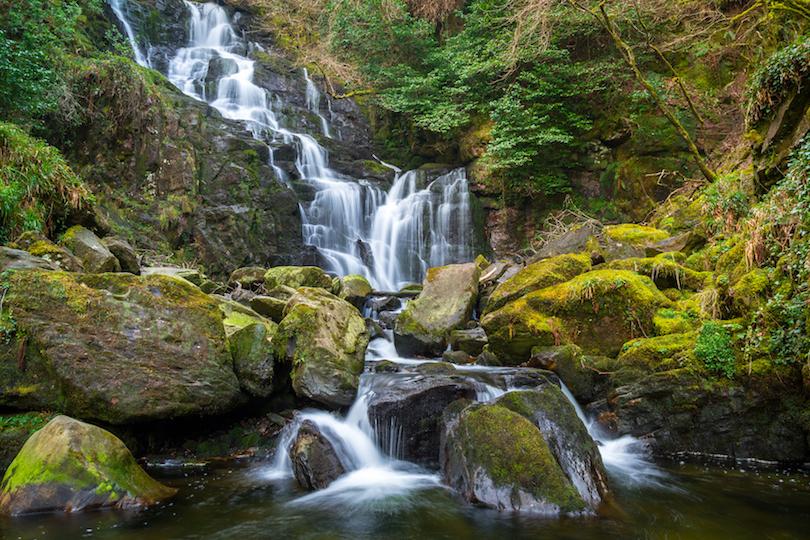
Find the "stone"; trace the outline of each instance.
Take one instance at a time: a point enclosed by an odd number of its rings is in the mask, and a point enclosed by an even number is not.
[[[341,279],[341,288],[338,296],[346,300],[359,309],[362,309],[366,299],[373,290],[372,286],[364,276],[354,274],[346,276]]]
[[[266,269],[262,267],[252,266],[239,268],[232,272],[228,280],[228,285],[233,288],[239,287],[251,290],[255,290],[264,285]]]
[[[296,289],[300,287],[317,287],[332,291],[332,278],[320,268],[312,266],[279,266],[267,270],[265,274],[265,288],[269,290],[282,285]]]
[[[226,335],[229,337],[238,331],[246,327],[256,323],[261,324],[266,328],[268,339],[272,339],[277,329],[277,324],[271,320],[264,317],[249,307],[223,296],[217,295],[210,295],[219,302],[219,308],[223,315],[223,325]]]
[[[32,255],[45,259],[54,264],[60,269],[70,272],[84,272],[83,262],[67,249],[54,243],[40,232],[34,231],[26,231],[20,235],[10,247],[24,250]]]
[[[675,253],[665,253],[655,257],[641,258],[634,257],[608,262],[601,267],[606,269],[629,270],[650,277],[660,290],[674,288],[679,290],[686,289],[697,291],[703,289],[712,277],[712,272],[698,272],[680,264]]]
[[[573,254],[587,252],[593,247],[599,246],[598,240],[602,235],[603,227],[597,221],[585,221],[587,222],[574,224],[561,234],[547,240],[537,252],[532,261],[555,257],[567,254]]]
[[[445,428],[441,440],[441,469],[445,482],[467,501],[503,511],[548,515],[580,514],[590,509],[558,463],[548,443],[534,423],[520,414],[498,404],[477,404],[461,408],[450,406],[444,415]]]
[[[576,343],[588,354],[616,355],[624,343],[642,333],[652,334],[652,318],[659,308],[672,306],[671,301],[659,291],[648,277],[624,270],[595,270],[579,275],[568,281],[532,292],[486,315],[481,322],[488,336],[490,349],[507,365],[516,365],[528,360],[533,347],[558,345],[562,343]]]
[[[604,235],[613,241],[645,248],[669,238],[670,234],[664,230],[646,226],[626,223],[627,224],[612,225],[606,226],[603,231]]]
[[[478,294],[478,281],[480,272],[474,263],[447,265],[429,269],[422,290],[417,298],[409,302],[397,319],[394,330],[396,350],[404,355],[438,356],[445,350],[449,332],[463,327],[471,318]]]
[[[272,337],[266,325],[259,323],[253,323],[234,332],[229,338],[229,344],[234,363],[234,370],[241,387],[246,393],[254,397],[261,398],[269,397],[273,391],[274,357],[272,343]]]
[[[0,415],[0,479],[24,444],[33,433],[43,427],[54,415],[46,412],[25,412],[14,414]]]
[[[378,313],[384,311],[391,311],[399,309],[402,304],[401,300],[395,296],[380,296],[376,297],[372,297],[368,302],[368,307],[374,312]]]
[[[184,280],[164,275],[136,276],[129,274],[79,274],[18,269],[7,274],[4,307],[15,313],[13,322],[3,321],[5,340],[0,341],[0,406],[21,410],[59,410],[78,417],[122,424],[225,413],[243,400],[227,343],[218,302]]]
[[[162,267],[145,267],[141,269],[141,275],[163,275],[181,278],[198,287],[206,280],[205,276],[198,269],[175,267],[166,266]]]
[[[4,246],[0,246],[0,271],[24,269],[57,270],[60,268],[54,263],[41,257],[35,256],[26,251],[11,248]]]
[[[290,366],[293,391],[300,397],[311,399],[331,407],[349,406],[354,400],[359,383],[359,377],[363,370],[365,353],[369,338],[364,320],[355,307],[321,288],[301,287],[288,302],[284,316],[273,339],[275,354],[278,362],[285,362]]]
[[[91,273],[118,272],[122,269],[118,260],[93,232],[81,226],[77,225],[67,230],[60,240],[60,244],[69,250],[80,259],[85,271]]]
[[[0,487],[0,513],[14,515],[38,512],[72,512],[92,508],[108,507],[125,508],[150,505],[171,497],[176,493],[175,489],[163,485],[153,479],[140,467],[124,444],[112,434],[98,427],[64,416],[58,416],[30,437],[7,470]]]
[[[516,412],[528,419],[537,426],[560,467],[589,507],[595,511],[609,495],[607,474],[602,461],[598,447],[577,415],[575,408],[555,384],[545,384],[533,390],[509,392],[497,400],[496,404]]]
[[[269,318],[275,322],[280,322],[283,318],[283,313],[288,301],[274,297],[261,295],[256,295],[250,301],[250,306],[254,311],[263,316]]]
[[[378,320],[381,326],[385,329],[394,329],[398,316],[399,318],[400,313],[395,311],[381,311],[378,315]]]
[[[131,273],[135,275],[140,274],[140,265],[139,258],[134,248],[124,239],[116,237],[104,237],[101,241],[104,246],[118,259],[121,271]]]
[[[324,489],[335,480],[346,472],[346,467],[342,464],[334,447],[313,422],[305,420],[301,425],[289,452],[295,478],[300,487],[309,491]]]
[[[460,350],[454,351],[447,351],[443,353],[442,357],[442,361],[454,364],[471,364],[475,362],[475,358],[468,353]]]
[[[471,356],[476,356],[481,353],[488,342],[486,334],[481,326],[477,326],[471,329],[453,330],[450,333],[448,342],[453,350],[462,351]]]
[[[498,285],[489,298],[486,307],[486,313],[494,311],[514,300],[529,293],[570,279],[591,269],[590,256],[581,254],[577,255],[570,255],[566,254],[543,260],[531,264],[525,267],[512,277]]]

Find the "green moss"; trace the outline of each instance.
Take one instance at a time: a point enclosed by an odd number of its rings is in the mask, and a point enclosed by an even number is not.
[[[585,254],[572,255],[566,254],[544,260],[528,265],[511,278],[498,285],[488,300],[485,313],[494,311],[502,307],[506,304],[530,292],[569,280],[577,275],[588,271],[591,267],[590,256]]]
[[[667,231],[645,226],[632,224],[609,225],[604,228],[604,234],[609,238],[615,241],[636,246],[644,246],[669,238],[670,234]]]
[[[365,298],[374,290],[366,278],[360,275],[353,274],[343,277],[340,281],[340,288],[338,296],[343,299],[356,298]]]
[[[670,308],[662,308],[656,312],[653,318],[653,325],[657,335],[677,334],[696,330],[700,322],[697,311],[683,311]]]
[[[754,269],[741,277],[728,292],[738,313],[745,313],[756,309],[764,304],[766,293],[771,282],[770,276],[766,270],[762,269]]]
[[[265,275],[265,287],[271,289],[282,285],[294,288],[305,287],[320,287],[328,290],[332,290],[332,279],[321,269],[317,267],[311,267],[281,266],[268,269]]]
[[[687,332],[656,337],[636,339],[625,343],[618,358],[618,363],[641,369],[646,372],[657,371],[666,371],[686,367],[693,366],[695,341],[697,336],[696,332]]]
[[[558,505],[563,512],[572,512],[584,509],[584,503],[562,471],[543,437],[535,425],[519,414],[499,405],[486,405],[471,409],[462,414],[458,427],[458,442],[472,469],[479,466],[491,477],[496,486],[525,491],[537,498]]]
[[[650,277],[660,289],[670,288],[699,290],[704,287],[711,276],[711,272],[697,272],[676,262],[679,257],[674,253],[665,253],[649,258],[632,258],[613,261],[606,264],[605,268],[633,271]]]

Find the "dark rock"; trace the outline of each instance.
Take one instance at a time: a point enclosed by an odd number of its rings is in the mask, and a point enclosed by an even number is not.
[[[138,256],[133,247],[126,241],[117,237],[106,237],[102,239],[103,245],[117,258],[120,264],[121,271],[131,273],[137,276],[140,272],[140,265]]]
[[[378,313],[385,311],[398,310],[401,306],[401,300],[394,296],[379,296],[377,297],[373,297],[369,299],[367,305],[373,312]]]
[[[396,323],[399,313],[394,311],[381,311],[378,315],[378,320],[381,326],[385,329],[393,329]]]
[[[269,318],[275,322],[281,322],[284,310],[287,304],[288,299],[281,299],[273,296],[257,295],[250,300],[250,307],[259,314]]]
[[[341,462],[334,447],[313,422],[306,420],[301,424],[296,438],[289,451],[290,458],[292,462],[294,475],[299,485],[304,489],[311,491],[323,489],[347,471]]]
[[[66,248],[76,255],[82,262],[85,271],[92,273],[114,272],[118,272],[122,269],[118,260],[93,232],[79,225],[69,228],[62,237],[60,243]]]
[[[262,267],[253,266],[238,268],[232,272],[228,280],[228,285],[231,287],[239,287],[251,290],[255,290],[264,284],[264,277],[266,269]]]
[[[465,351],[446,351],[442,356],[442,361],[454,364],[472,364],[476,359]]]
[[[58,270],[58,265],[43,258],[34,256],[28,252],[3,246],[0,246],[0,271],[23,269]]]
[[[479,325],[471,329],[455,330],[451,332],[448,340],[451,347],[455,350],[462,351],[471,356],[475,356],[479,355],[487,344],[487,336],[483,329]]]
[[[233,333],[229,338],[229,344],[233,359],[235,373],[242,389],[251,396],[262,398],[269,397],[273,390],[274,361],[273,350],[271,341],[272,335],[264,324],[253,323]]]

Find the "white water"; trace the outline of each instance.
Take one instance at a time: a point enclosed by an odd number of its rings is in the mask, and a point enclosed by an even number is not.
[[[330,168],[328,152],[309,134],[293,132],[283,127],[274,109],[277,100],[254,82],[255,62],[246,56],[253,45],[236,33],[225,8],[213,3],[202,4],[185,0],[189,15],[189,44],[177,51],[169,64],[167,75],[171,82],[190,97],[208,103],[227,118],[244,122],[256,138],[267,143],[293,144],[297,150],[296,169],[301,179],[315,189],[314,200],[301,205],[303,242],[318,248],[327,269],[340,275],[357,274],[365,276],[379,290],[395,290],[408,283],[421,281],[428,267],[473,259],[469,192],[464,169],[458,169],[427,183],[425,174],[413,171],[398,175],[388,193],[366,181],[345,176]],[[319,117],[323,136],[331,138],[329,122],[321,112],[321,94],[305,69],[305,106]],[[127,17],[126,0],[110,0],[110,5],[124,27],[139,63],[147,64]],[[269,162],[280,181],[288,183],[287,175],[275,164],[271,148]]]
[[[560,380],[562,392],[574,407],[577,415],[586,427],[588,432],[597,444],[604,464],[607,470],[623,483],[629,485],[660,485],[662,480],[666,478],[666,474],[651,461],[647,450],[643,443],[637,438],[627,435],[617,438],[612,438],[605,434],[596,422],[588,418],[576,399],[565,384]]]
[[[126,0],[110,0],[109,3],[111,8],[116,16],[120,21],[123,27],[135,57],[135,61],[140,65],[146,67],[151,67],[147,56],[142,52],[137,40],[134,30],[129,22],[129,18],[126,13]]]

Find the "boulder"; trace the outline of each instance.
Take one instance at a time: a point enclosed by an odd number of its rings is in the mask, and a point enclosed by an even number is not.
[[[40,232],[34,231],[25,231],[10,247],[24,250],[32,255],[45,259],[54,264],[60,269],[70,272],[83,272],[84,268],[81,261],[72,253],[67,249],[54,243]]]
[[[26,441],[33,433],[41,428],[54,416],[50,413],[38,412],[27,412],[0,416],[0,479]]]
[[[591,367],[579,347],[571,344],[560,346],[534,347],[531,352],[531,357],[524,366],[553,371],[566,385],[578,400],[591,401],[599,387],[601,377],[596,370]]]
[[[710,280],[712,276],[712,272],[698,272],[680,264],[676,253],[665,253],[654,257],[640,258],[630,258],[608,262],[601,268],[632,271],[650,277],[659,289],[663,290],[672,288],[680,290],[687,289],[695,291],[702,290]]]
[[[223,315],[223,325],[226,335],[229,337],[238,331],[246,327],[257,323],[263,325],[266,330],[267,338],[271,340],[277,329],[277,324],[273,321],[264,317],[249,307],[223,296],[217,295],[210,295],[219,302],[219,308]]]
[[[378,315],[378,320],[382,328],[390,330],[394,329],[395,325],[400,313],[395,311],[381,311]]]
[[[58,270],[58,266],[54,263],[41,257],[35,256],[28,252],[3,246],[0,246],[0,271],[24,269]]]
[[[606,226],[603,231],[605,237],[616,242],[633,246],[645,248],[653,245],[669,238],[670,234],[664,230],[646,226],[634,224],[621,224]]]
[[[133,247],[124,239],[116,237],[104,237],[101,241],[104,246],[118,259],[120,265],[121,271],[131,273],[137,275],[140,273],[140,264],[138,256]]]
[[[80,259],[85,271],[91,273],[118,272],[122,269],[118,260],[93,232],[77,224],[65,232],[60,241],[61,245],[69,250]]]
[[[135,276],[128,274],[79,274],[25,270],[7,273],[5,307],[14,313],[14,319],[2,321],[5,340],[0,341],[0,406],[26,410],[58,410],[84,418],[92,418],[115,424],[164,419],[190,415],[218,414],[229,410],[242,400],[238,382],[233,370],[218,303],[184,280],[163,275]]]
[[[369,337],[364,320],[354,306],[320,288],[301,287],[289,301],[273,341],[277,361],[290,363],[293,389],[298,396],[308,398],[333,407],[349,406],[354,400],[364,365],[365,351],[369,341]]]
[[[332,278],[320,268],[311,266],[280,266],[268,269],[265,274],[265,288],[269,290],[283,285],[291,288],[308,287],[332,290]]]
[[[449,343],[452,349],[456,351],[461,351],[472,356],[476,356],[480,354],[488,343],[486,334],[482,327],[476,326],[475,328],[469,329],[454,330],[450,332],[449,339]]]
[[[527,361],[533,347],[558,345],[562,342],[578,344],[588,354],[616,355],[624,343],[640,334],[652,334],[652,319],[658,308],[670,306],[672,302],[659,291],[648,277],[624,270],[595,270],[577,276],[571,280],[530,293],[485,316],[481,322],[488,336],[490,349],[505,363],[513,365]]]
[[[568,228],[565,232],[547,240],[538,251],[534,258],[536,260],[544,259],[569,254],[588,252],[599,246],[599,239],[602,235],[602,225],[596,221],[586,221],[586,222],[574,224]]]
[[[295,295],[296,290],[290,287],[280,286],[266,292],[266,294],[253,297],[250,301],[250,305],[253,310],[262,315],[271,319],[276,322],[281,322],[284,315],[284,310],[290,298]]]
[[[378,313],[384,311],[398,310],[402,304],[401,300],[395,296],[379,296],[377,297],[373,297],[369,300],[368,305],[372,312]]]
[[[303,420],[296,437],[289,450],[289,456],[291,460],[295,478],[300,487],[309,491],[324,489],[335,480],[346,472],[346,468],[341,462],[334,447],[322,433],[316,424],[308,420]]]
[[[207,279],[203,273],[196,269],[190,268],[173,267],[169,266],[165,266],[161,267],[145,267],[141,269],[141,275],[161,275],[181,278],[198,287],[205,283]]]
[[[486,312],[492,312],[512,301],[533,291],[566,281],[591,269],[590,255],[581,254],[575,255],[566,254],[543,260],[528,265],[512,277],[498,285],[489,298],[486,308]]]
[[[484,505],[498,510],[549,515],[585,513],[589,508],[558,463],[549,445],[535,424],[520,414],[498,404],[473,405],[462,408],[460,404],[454,404],[444,413],[445,430],[441,439],[441,469],[446,483],[469,502]]]
[[[14,515],[46,511],[72,512],[89,508],[108,507],[126,508],[150,505],[173,496],[177,490],[158,483],[143,470],[123,443],[112,434],[98,427],[63,416],[57,416],[29,438],[6,472],[0,487],[0,513]]]
[[[476,399],[476,391],[472,380],[456,375],[454,369],[444,370],[432,374],[421,365],[422,372],[401,372],[383,376],[379,375],[373,380],[374,388],[368,403],[368,416],[372,426],[392,426],[397,429],[378,429],[379,435],[384,438],[380,443],[383,448],[397,451],[395,457],[418,463],[428,467],[437,467],[439,460],[439,445],[443,412],[449,404],[459,399]],[[391,433],[399,433],[399,441],[390,441]]]
[[[254,397],[262,398],[269,397],[273,390],[274,358],[272,344],[272,335],[265,324],[259,323],[253,323],[234,332],[229,338],[229,344],[234,363],[234,370],[241,387],[246,393]]]
[[[228,280],[228,285],[232,287],[240,287],[246,289],[254,290],[264,284],[266,269],[262,267],[251,266],[239,268],[232,272]]]
[[[511,410],[526,418],[536,425],[560,467],[576,489],[581,497],[591,509],[596,510],[608,495],[608,487],[607,474],[598,448],[572,405],[555,384],[545,384],[533,390],[510,392],[499,398],[496,404]]]
[[[372,286],[364,276],[354,274],[346,276],[341,279],[341,287],[339,297],[346,300],[359,309],[362,309],[366,299],[373,290]]]
[[[411,301],[397,319],[395,326],[395,344],[399,354],[410,355],[439,356],[446,347],[449,332],[463,327],[471,318],[478,294],[478,283],[480,272],[474,263],[466,263],[434,268],[429,270],[425,279],[423,288],[418,297]]]
[[[468,353],[464,351],[458,350],[452,351],[445,351],[442,356],[442,361],[454,364],[460,364],[465,365],[474,363],[475,358]]]

